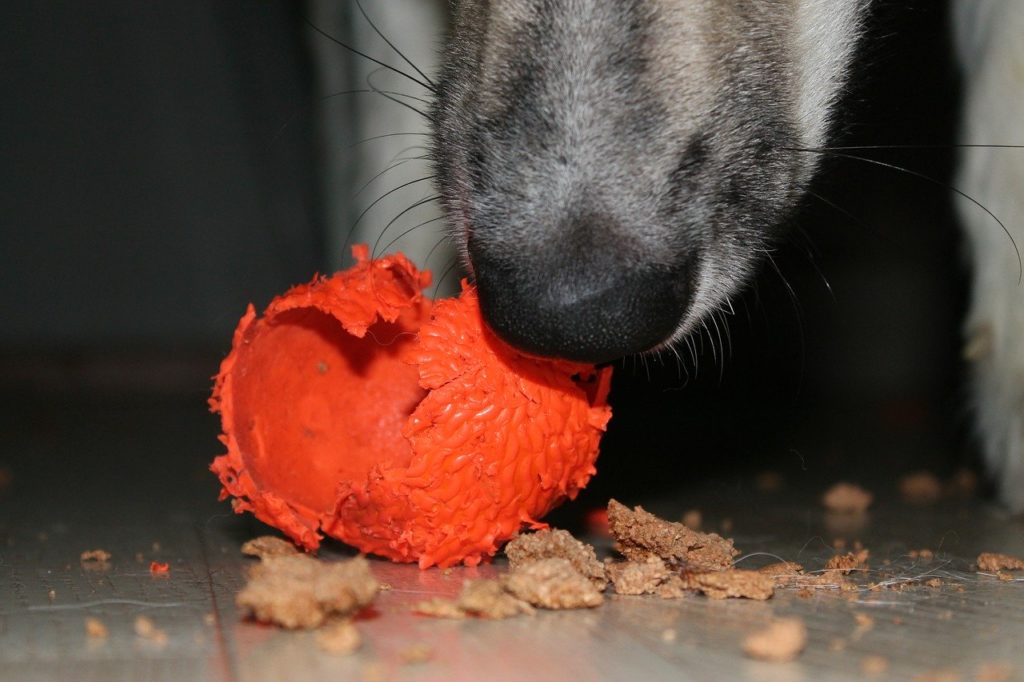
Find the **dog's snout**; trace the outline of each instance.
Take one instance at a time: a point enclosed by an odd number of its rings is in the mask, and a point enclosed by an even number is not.
[[[540,258],[522,260],[514,267],[505,265],[471,240],[470,251],[484,319],[500,338],[514,347],[530,354],[584,362],[600,363],[654,348],[672,336],[687,308],[689,297],[685,267],[628,267],[613,250],[594,253],[565,253],[552,249]]]

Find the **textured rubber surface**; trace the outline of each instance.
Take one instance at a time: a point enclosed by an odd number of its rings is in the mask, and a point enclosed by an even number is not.
[[[421,292],[431,279],[400,254],[369,261],[365,247],[356,247],[357,265],[346,271],[296,287],[272,301],[261,318],[250,306],[235,332],[232,351],[221,365],[210,407],[221,414],[226,452],[211,465],[237,512],[249,511],[312,551],[325,533],[365,551],[421,566],[476,565],[525,526],[542,527],[541,518],[563,500],[574,497],[594,473],[599,441],[611,413],[606,401],[612,370],[572,363],[528,358],[507,347],[482,325],[475,291],[464,283],[461,297],[432,304]]]

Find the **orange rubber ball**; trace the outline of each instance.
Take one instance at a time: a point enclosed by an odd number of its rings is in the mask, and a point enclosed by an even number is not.
[[[272,301],[261,318],[250,305],[234,333],[232,350],[221,365],[209,405],[220,414],[227,453],[216,458],[211,467],[222,483],[221,499],[232,497],[235,512],[251,512],[308,550],[315,550],[325,533],[366,552],[425,567],[480,563],[525,526],[542,527],[541,518],[565,499],[573,499],[594,473],[599,441],[612,412],[606,402],[612,370],[575,363],[526,357],[504,344],[482,323],[475,290],[464,282],[461,297],[433,303],[421,293],[431,279],[401,254],[370,260],[365,245],[354,248],[357,264],[348,270],[295,287]]]

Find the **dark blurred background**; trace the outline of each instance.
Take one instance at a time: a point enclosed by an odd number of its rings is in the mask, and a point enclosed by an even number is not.
[[[309,28],[304,19],[355,44],[381,47],[351,2],[249,1],[131,3],[96,1],[5,4],[0,122],[0,395],[2,399],[0,467],[19,471],[19,444],[58,429],[70,410],[85,424],[102,414],[108,431],[130,426],[141,409],[163,410],[172,417],[162,428],[194,432],[181,461],[204,463],[218,453],[216,418],[204,413],[210,382],[247,302],[263,306],[275,293],[340,264],[349,228],[366,202],[390,187],[385,181],[356,201],[355,189],[381,169],[350,146],[362,134],[397,105],[381,98],[379,114],[335,93],[361,86],[366,65]],[[950,149],[870,151],[870,157],[928,175],[939,184],[875,165],[831,156],[785,242],[728,319],[723,344],[704,336],[697,361],[627,359],[618,367],[613,396],[615,415],[588,500],[666,493],[680,486],[769,469],[793,475],[862,477],[926,466],[941,474],[973,460],[959,352],[965,281],[949,183],[955,154]],[[878,2],[856,75],[844,102],[838,144],[951,145],[957,123],[957,74],[949,46],[946,3],[933,0],[889,2]],[[397,46],[416,41],[420,55],[439,39],[396,34]],[[398,58],[382,50],[373,54],[397,64]],[[370,217],[370,229],[379,229],[386,220]]]

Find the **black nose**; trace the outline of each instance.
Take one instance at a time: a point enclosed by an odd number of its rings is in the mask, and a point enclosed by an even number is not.
[[[688,273],[685,266],[658,267],[627,264],[622,256],[612,250],[582,253],[560,253],[553,249],[537,259],[505,252],[498,256],[470,239],[469,249],[484,319],[497,335],[512,346],[530,354],[598,364],[650,349],[670,338],[682,319],[689,303]]]

